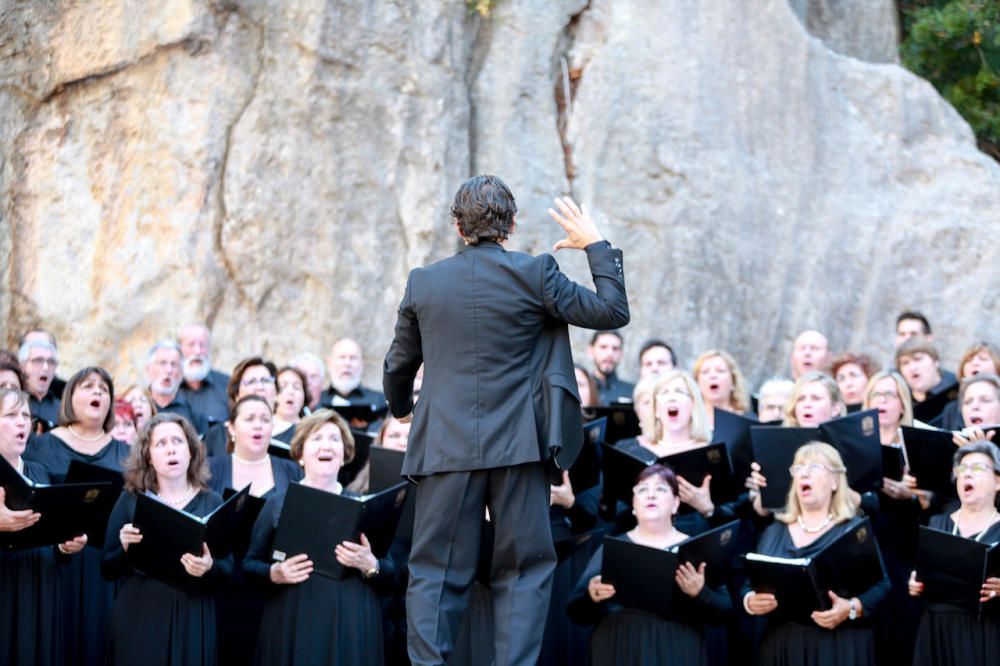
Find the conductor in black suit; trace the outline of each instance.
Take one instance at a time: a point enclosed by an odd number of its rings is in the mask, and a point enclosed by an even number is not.
[[[409,655],[414,664],[445,664],[462,622],[477,567],[484,510],[488,508],[495,535],[491,575],[496,665],[536,663],[542,640],[555,560],[548,516],[550,489],[545,460],[550,456],[548,409],[565,409],[565,404],[552,406],[553,386],[564,388],[564,399],[578,402],[569,345],[552,344],[554,328],[565,339],[566,324],[595,329],[616,329],[630,321],[620,252],[604,241],[590,217],[567,198],[555,200],[558,211],[548,210],[568,235],[554,247],[586,250],[597,293],[568,280],[551,255],[534,256],[505,250],[503,244],[515,227],[516,204],[510,191],[498,177],[485,175],[466,180],[457,193],[450,213],[467,246],[454,256],[410,273],[384,369],[384,390],[394,416],[406,420],[413,410],[412,381],[421,363],[425,367],[420,399],[415,406],[403,473],[418,480],[407,601]],[[558,358],[538,353],[538,346],[550,345]]]

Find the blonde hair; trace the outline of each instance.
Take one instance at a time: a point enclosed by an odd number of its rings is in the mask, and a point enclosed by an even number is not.
[[[913,426],[913,412],[912,401],[909,387],[902,376],[897,372],[893,370],[883,370],[873,374],[869,379],[864,392],[865,397],[863,402],[862,409],[867,410],[872,408],[871,394],[874,390],[875,384],[884,379],[888,378],[894,381],[902,406],[902,411],[900,423],[901,426]]]
[[[989,374],[995,374],[1000,373],[1000,352],[993,344],[984,341],[980,341],[971,346],[962,357],[958,367],[958,376],[961,381],[963,377],[964,366],[980,352],[985,351],[989,355],[994,366],[995,372]]]
[[[638,381],[635,385],[633,391],[633,403],[636,414],[639,418],[641,435],[647,439],[652,439],[655,429],[656,420],[655,415],[655,406],[654,389],[660,377],[657,375],[651,375]],[[638,406],[640,402],[640,397],[647,396],[653,398],[652,413],[647,415],[645,420],[638,410]]]
[[[805,444],[797,450],[792,465],[796,465],[808,462],[819,462],[827,466],[836,476],[836,488],[833,493],[830,504],[830,512],[833,516],[834,523],[842,523],[856,516],[857,509],[851,500],[846,471],[843,461],[838,451],[830,445],[816,440]],[[777,519],[787,524],[795,522],[802,513],[794,483],[792,483],[787,495],[784,511],[775,515]]]
[[[844,414],[846,409],[836,381],[828,374],[818,371],[811,371],[801,376],[795,383],[784,409],[784,426],[797,427],[799,424],[795,415],[795,407],[800,394],[807,384],[820,383],[829,393],[834,409],[839,408],[839,415]]]
[[[698,386],[691,375],[681,370],[672,370],[658,377],[653,387],[654,441],[659,441],[663,438],[664,432],[662,423],[657,415],[657,396],[665,386],[679,379],[683,382],[692,399],[692,409],[689,430],[690,437],[694,440],[707,442],[711,437],[705,405]]]
[[[725,363],[732,379],[732,388],[729,401],[729,406],[731,411],[742,414],[749,408],[749,397],[746,381],[735,360],[728,352],[718,349],[711,349],[702,354],[695,360],[692,371],[693,378],[697,379],[703,363],[713,357],[720,357]]]

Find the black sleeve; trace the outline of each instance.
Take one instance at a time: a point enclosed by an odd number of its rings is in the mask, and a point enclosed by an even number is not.
[[[732,601],[726,586],[711,587],[706,583],[700,592],[693,600],[697,605],[701,619],[706,622],[714,624],[720,624],[726,620],[733,610]],[[683,594],[683,592],[675,592],[674,594]]]
[[[233,553],[229,553],[226,557],[218,558],[213,555],[213,562],[212,567],[204,577],[206,582],[211,582],[213,584],[228,580],[233,578],[235,566]],[[221,495],[213,491],[209,491],[208,504],[208,510],[206,514],[218,508],[223,502]]]
[[[393,416],[397,418],[404,417],[413,411],[413,380],[423,360],[422,353],[421,335],[416,315],[411,302],[411,293],[414,271],[408,277],[406,289],[398,310],[394,338],[384,361],[383,374],[383,391]]]
[[[560,320],[576,326],[594,329],[617,329],[628,324],[630,317],[622,264],[622,251],[612,248],[606,240],[587,246],[586,252],[596,291],[592,291],[572,281],[561,272],[555,259],[550,255],[544,255],[543,291],[545,308],[548,313]]]
[[[589,594],[588,587],[590,579],[600,574],[603,556],[603,546],[600,546],[595,552],[573,590],[570,594],[567,606],[567,611],[570,618],[574,623],[582,625],[592,625],[600,621],[608,611],[608,601],[594,603]]]
[[[122,546],[119,533],[122,527],[133,520],[135,508],[135,498],[127,491],[123,491],[113,509],[108,522],[100,565],[102,577],[108,580],[116,580],[122,578],[132,571],[127,559],[126,552]]]

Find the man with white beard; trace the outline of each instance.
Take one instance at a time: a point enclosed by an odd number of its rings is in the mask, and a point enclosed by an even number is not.
[[[227,389],[230,377],[226,374],[211,368],[211,333],[205,325],[198,323],[180,327],[179,334],[183,379],[180,389],[180,393],[194,411],[204,416],[209,424],[226,422],[229,417],[229,404]]]
[[[148,354],[146,370],[151,395],[157,411],[175,413],[188,419],[200,435],[204,435],[207,428],[207,421],[200,412],[195,411],[179,391],[182,379],[182,357],[180,348],[175,342],[168,340],[156,342]]]
[[[363,365],[361,347],[357,342],[349,338],[344,338],[335,342],[327,359],[327,368],[330,374],[330,386],[321,394],[320,405],[334,407],[352,405],[370,405],[376,410],[383,410],[386,406],[386,400],[382,393],[360,385]],[[365,424],[355,423],[353,418],[351,426],[358,427]]]

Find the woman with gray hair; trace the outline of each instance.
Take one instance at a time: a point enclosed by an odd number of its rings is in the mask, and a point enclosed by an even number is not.
[[[1000,617],[996,612],[1000,607],[1000,578],[988,577],[982,585],[979,598],[983,612],[970,611],[942,602],[927,602],[917,635],[913,665],[918,666],[948,664],[980,664],[995,663],[1000,653]],[[956,511],[930,518],[930,527],[986,544],[1000,544],[1000,514],[997,509],[997,498],[1000,493],[1000,452],[982,430],[956,436],[956,443],[963,444],[954,457],[953,475],[961,504]],[[910,577],[909,592],[912,596],[921,596],[925,585],[917,580],[915,571]]]

